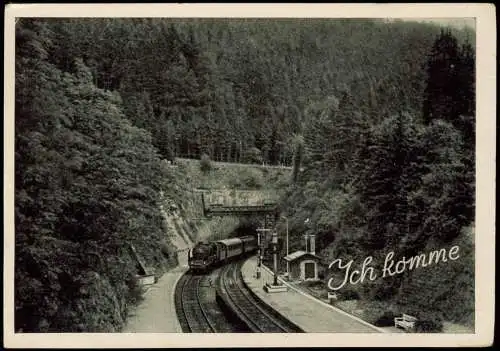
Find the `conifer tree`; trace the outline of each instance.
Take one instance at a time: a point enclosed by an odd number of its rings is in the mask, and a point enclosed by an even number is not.
[[[428,124],[433,120],[438,119],[442,119],[455,124],[458,122],[459,104],[458,99],[462,86],[460,85],[459,72],[461,65],[460,52],[456,38],[448,31],[443,31],[435,41],[432,47],[427,63],[427,79],[425,93],[423,110],[424,122]]]

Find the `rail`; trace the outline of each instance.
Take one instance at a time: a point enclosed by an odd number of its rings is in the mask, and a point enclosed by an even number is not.
[[[176,287],[175,297],[177,316],[182,329],[185,332],[200,333],[207,333],[216,332],[217,330],[214,324],[208,316],[201,302],[200,295],[199,296],[201,280],[207,279],[205,275],[193,275],[188,272],[182,276]]]
[[[224,267],[219,277],[217,284],[217,293],[220,300],[227,305],[228,309],[232,311],[233,315],[246,325],[247,325],[250,331],[258,333],[262,332],[269,333],[292,333],[303,332],[300,328],[277,313],[258,299],[249,290],[244,284],[241,274],[242,261],[237,263],[228,265]]]

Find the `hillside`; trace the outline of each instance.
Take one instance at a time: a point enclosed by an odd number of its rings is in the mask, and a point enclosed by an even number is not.
[[[209,19],[75,19],[34,20],[44,35],[44,45],[52,63],[63,71],[72,71],[74,58],[81,58],[92,73],[94,84],[100,88],[119,92],[123,98],[124,112],[135,125],[151,132],[154,143],[164,158],[178,157],[199,158],[204,152],[217,161],[263,163],[291,165],[302,127],[311,122],[310,106],[332,100],[340,100],[347,93],[362,113],[376,119],[401,109],[413,112],[421,110],[425,83],[425,59],[440,28],[436,25],[408,22],[384,22],[367,19],[270,20],[266,19],[219,20]],[[469,41],[474,46],[474,33],[469,29],[452,29],[461,42]],[[142,40],[144,33],[148,33],[148,40]]]
[[[461,236],[451,242],[447,247],[459,246],[459,258],[455,261],[442,262],[437,266],[420,269],[411,274],[403,286],[397,298],[398,303],[404,308],[408,309],[439,313],[444,320],[466,325],[473,330],[474,322],[475,301],[474,296],[475,285],[470,282],[474,280],[474,255],[474,231],[467,227]],[[443,248],[440,244],[429,243],[424,252],[429,252]]]

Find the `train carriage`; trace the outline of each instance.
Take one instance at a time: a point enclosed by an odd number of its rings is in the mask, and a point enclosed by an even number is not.
[[[217,249],[217,259],[218,263],[224,262],[227,258],[227,248],[225,244],[224,246],[224,243],[217,241],[215,242]]]
[[[254,252],[257,248],[257,241],[255,237],[256,236],[243,236],[245,237],[240,237],[241,242],[242,240],[243,248],[243,252],[245,253],[249,253]]]
[[[243,246],[242,242],[240,238],[233,238],[229,239],[221,240],[217,241],[223,250],[219,251],[223,254],[222,255],[218,257],[220,261],[224,261],[240,255],[243,254]]]

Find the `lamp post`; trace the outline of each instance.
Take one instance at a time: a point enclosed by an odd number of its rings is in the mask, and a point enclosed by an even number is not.
[[[285,219],[286,223],[286,254],[288,257],[289,253],[289,235],[288,218],[285,216],[281,216],[282,219]],[[289,277],[289,262],[287,259],[286,264],[286,274],[287,280]]]

